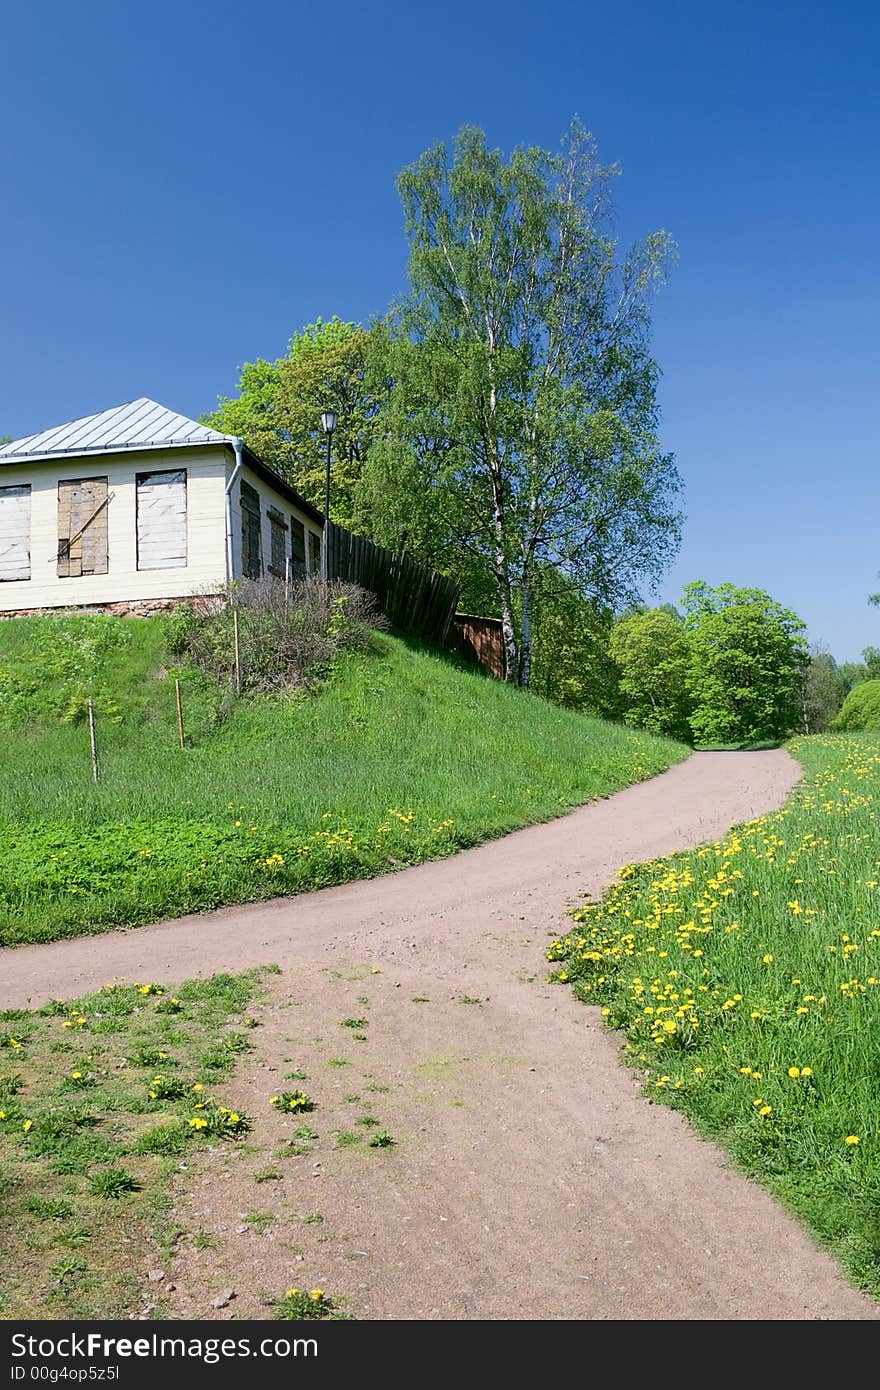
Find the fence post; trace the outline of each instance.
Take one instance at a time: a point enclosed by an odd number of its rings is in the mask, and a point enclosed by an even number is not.
[[[184,728],[181,695],[181,686],[180,679],[176,677],[175,682],[177,716],[180,748],[184,750],[185,744]]]
[[[88,700],[88,715],[91,755],[93,780],[96,784],[99,779],[99,771],[95,729],[94,702],[91,696]]]
[[[241,685],[240,649],[239,632],[239,616],[237,606],[233,611],[234,656],[234,678],[236,691],[240,693]]]

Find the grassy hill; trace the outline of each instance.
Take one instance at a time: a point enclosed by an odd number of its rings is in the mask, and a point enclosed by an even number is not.
[[[688,754],[682,745],[564,711],[448,658],[378,634],[374,653],[341,658],[330,681],[315,693],[236,702],[196,672],[169,669],[162,619],[130,620],[83,615],[0,622],[0,944],[53,939],[340,882],[451,852],[649,777]],[[91,695],[97,706],[101,782],[92,784],[85,703]],[[188,746],[178,748],[173,676],[181,674]]]

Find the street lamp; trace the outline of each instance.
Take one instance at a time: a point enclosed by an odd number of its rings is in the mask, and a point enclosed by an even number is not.
[[[322,562],[321,566],[322,578],[326,584],[328,577],[328,554],[330,495],[330,478],[332,438],[338,423],[338,416],[336,411],[326,406],[320,413],[321,424],[326,436],[326,463],[325,486],[324,529],[322,551]]]

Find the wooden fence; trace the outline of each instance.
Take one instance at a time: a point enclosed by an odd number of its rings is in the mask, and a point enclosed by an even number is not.
[[[504,680],[506,671],[506,665],[501,620],[493,617],[457,613],[454,620],[457,637],[456,647],[460,654],[484,667],[495,677]]]
[[[393,627],[441,646],[449,645],[459,590],[455,582],[433,571],[426,565],[408,556],[395,554],[365,538],[356,536],[331,522],[328,526],[328,578],[354,582],[375,595],[381,610]]]

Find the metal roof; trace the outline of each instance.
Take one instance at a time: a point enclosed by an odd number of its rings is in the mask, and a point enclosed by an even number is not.
[[[37,462],[57,457],[91,455],[214,444],[233,444],[234,436],[224,434],[172,411],[145,396],[136,400],[12,442],[0,448],[0,464]],[[263,479],[282,493],[319,525],[323,525],[323,514],[299,494],[289,482],[245,447],[244,455],[248,463]]]
[[[170,410],[154,401],[144,397],[0,446],[0,463],[28,462],[60,456],[104,453],[232,442],[232,438]]]

